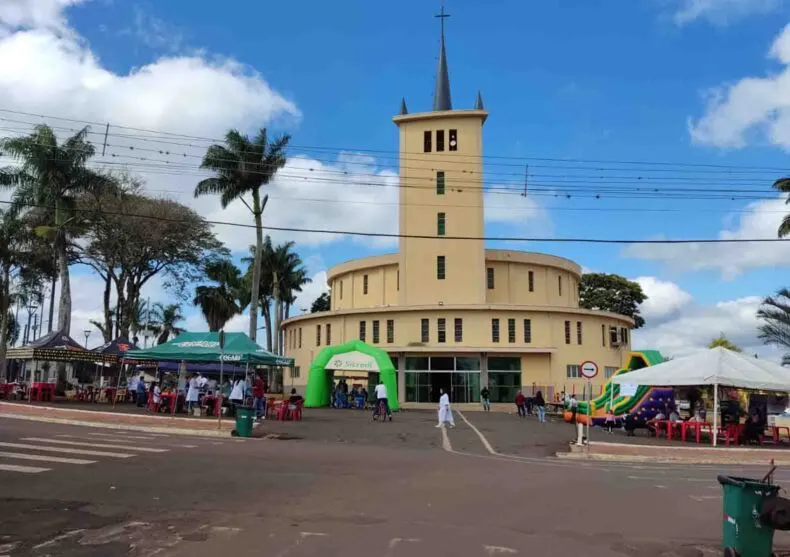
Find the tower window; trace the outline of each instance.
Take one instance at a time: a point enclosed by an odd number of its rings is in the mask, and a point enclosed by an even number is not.
[[[577,325],[577,344],[580,345],[582,344],[582,322],[578,321],[576,325]]]
[[[457,138],[457,130],[453,129],[449,129],[449,151],[457,151],[458,149]]]
[[[445,195],[445,171],[436,171],[436,191],[437,195]]]
[[[524,343],[526,344],[530,344],[532,340],[531,329],[531,320],[529,319],[524,319]]]
[[[339,290],[340,296],[339,296],[342,301],[343,297],[343,282],[341,279]]]
[[[445,256],[437,256],[437,280],[444,280],[446,276],[446,261]]]
[[[421,319],[421,343],[429,343],[429,319]]]
[[[571,344],[571,328],[570,321],[566,321],[564,322],[565,336],[565,344]]]
[[[326,324],[325,328],[326,334],[326,344],[327,346],[331,345],[331,324]]]
[[[487,268],[487,288],[490,289],[494,289],[495,283],[495,273],[494,268]]]
[[[378,344],[380,340],[380,323],[377,319],[372,322],[372,338],[373,344]]]
[[[559,296],[562,296],[562,276],[558,276],[558,290]]]
[[[438,343],[446,343],[446,319],[442,318],[437,319]]]
[[[443,211],[437,214],[437,236],[445,236],[446,230],[446,215]]]
[[[400,274],[398,269],[396,272],[396,290],[399,291],[400,283]]]
[[[366,295],[368,294],[368,276],[367,274],[363,276],[363,294]]]
[[[429,130],[424,132],[424,152],[428,153],[432,151],[432,132]]]
[[[387,320],[387,333],[386,331],[387,337],[387,343],[391,343],[390,344],[394,343],[394,320]]]
[[[360,321],[359,324],[359,340],[363,341],[363,343],[366,339],[366,322],[364,321]]]
[[[455,342],[459,343],[463,341],[463,322],[461,318],[455,318],[454,323],[454,334]]]
[[[492,342],[497,344],[500,340],[500,322],[498,318],[494,318],[492,321],[492,330],[491,328],[492,336]]]
[[[436,152],[440,152],[445,150],[445,134],[444,130],[436,130]]]
[[[321,325],[316,325],[316,346],[320,346],[321,344]]]
[[[534,292],[534,272],[529,270],[528,275],[528,288],[529,292]]]
[[[298,347],[301,348],[302,348],[302,329],[303,328],[299,327],[298,332]]]
[[[602,324],[601,326],[601,330],[602,336],[601,338],[603,347],[606,347],[606,325]]]
[[[516,319],[508,319],[508,343],[515,343],[516,339]]]

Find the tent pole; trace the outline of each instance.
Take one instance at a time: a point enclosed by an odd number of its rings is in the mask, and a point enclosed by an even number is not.
[[[120,389],[120,384],[121,376],[123,372],[125,364],[124,360],[122,359],[119,366],[119,372],[118,377],[115,388],[116,388],[115,395],[113,399],[113,404],[112,408],[115,408],[116,403]]]
[[[717,446],[717,442],[718,424],[719,416],[718,383],[714,383],[714,409],[713,432],[713,446],[716,447]]]

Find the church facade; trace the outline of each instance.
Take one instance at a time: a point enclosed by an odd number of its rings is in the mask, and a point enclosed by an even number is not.
[[[473,109],[453,109],[444,36],[442,32],[433,111],[409,114],[404,100],[394,121],[399,133],[400,165],[399,206],[399,252],[353,260],[330,269],[327,276],[331,294],[331,311],[294,317],[282,324],[287,356],[295,359],[295,367],[283,383],[303,390],[311,363],[323,348],[357,339],[387,351],[397,371],[397,394],[400,404],[434,403],[441,388],[450,393],[453,403],[478,403],[482,386],[488,386],[492,402],[511,402],[522,387],[527,395],[541,389],[548,401],[564,391],[581,393],[589,376],[596,395],[609,376],[625,364],[630,350],[631,319],[618,314],[580,309],[578,291],[581,269],[577,263],[554,255],[485,248],[484,239],[483,128],[488,116],[479,93]]]

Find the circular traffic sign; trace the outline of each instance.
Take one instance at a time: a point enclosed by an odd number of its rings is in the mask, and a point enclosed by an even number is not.
[[[596,363],[591,361],[586,361],[581,364],[580,369],[582,376],[588,379],[594,378],[598,373],[598,367]]]

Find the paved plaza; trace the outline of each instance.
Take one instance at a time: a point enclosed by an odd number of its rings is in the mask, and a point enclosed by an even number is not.
[[[721,501],[715,474],[725,472],[761,476],[765,468],[564,462],[551,456],[572,437],[572,427],[561,423],[541,424],[507,414],[457,413],[455,429],[436,429],[434,412],[408,411],[397,414],[391,423],[372,423],[369,414],[329,409],[306,412],[304,422],[263,422],[253,439],[195,437],[81,427],[6,419],[0,421],[0,555],[19,556],[250,556],[301,557],[323,555],[365,556],[372,554],[399,556],[582,555],[591,557],[720,555]],[[790,473],[780,469],[776,481],[790,485]]]

